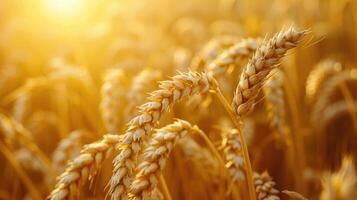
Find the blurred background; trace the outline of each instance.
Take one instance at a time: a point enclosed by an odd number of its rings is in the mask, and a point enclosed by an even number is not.
[[[290,172],[280,165],[285,151],[281,146],[263,143],[271,131],[264,112],[264,103],[258,104],[255,112],[250,117],[254,122],[254,136],[250,146],[254,169],[260,172],[267,170],[277,183],[278,188],[295,190],[312,199],[318,199],[322,190],[321,181],[322,174],[327,171],[332,172],[340,168],[343,157],[349,155],[355,157],[357,150],[357,132],[350,112],[321,119],[321,124],[310,119],[314,105],[306,99],[306,82],[307,78],[316,65],[327,59],[335,60],[346,70],[354,69],[357,61],[357,0],[274,0],[270,1],[256,0],[142,0],[138,1],[120,0],[0,0],[0,113],[20,124],[38,147],[49,159],[49,167],[54,165],[52,158],[61,139],[68,137],[73,131],[84,130],[88,132],[68,159],[77,156],[81,145],[97,140],[101,135],[110,131],[123,132],[128,118],[120,117],[117,128],[111,129],[106,126],[101,107],[101,89],[108,71],[121,68],[125,74],[122,83],[123,88],[129,90],[136,81],[134,77],[147,68],[154,77],[142,92],[143,96],[156,88],[156,81],[163,80],[179,71],[188,71],[193,60],[211,39],[220,37],[245,38],[269,38],[281,29],[293,26],[308,30],[310,34],[302,47],[289,53],[283,64],[289,84],[287,92],[292,94],[294,100],[289,105],[287,120],[291,127],[293,133],[302,135],[305,147],[306,167],[303,172],[307,180],[304,189],[297,187]],[[184,186],[190,174],[180,177],[173,176],[177,169],[185,169],[184,164],[176,164],[172,161],[165,172],[174,199],[222,199],[223,192],[217,188],[220,183],[195,182],[191,184],[198,189],[195,193],[189,193],[190,185]],[[214,142],[217,138],[217,128],[224,112],[213,105],[215,101],[207,98],[204,105],[190,104],[189,108],[183,109],[181,105],[162,121],[169,122],[172,117],[181,117],[197,124],[205,130]],[[0,199],[32,199],[21,181],[13,178],[17,174],[4,156],[0,158]],[[63,171],[67,160],[63,160],[57,171],[47,177],[45,168],[26,160],[23,168],[34,184],[38,187],[43,198],[52,190],[56,175]],[[103,171],[94,192],[86,191],[84,196],[102,199],[105,195],[104,189],[111,170],[110,160]],[[10,139],[5,142],[8,149],[15,155],[19,155],[18,162],[27,158],[21,145]],[[225,95],[231,99],[233,95],[233,90],[238,81],[239,70],[231,72],[231,89],[227,89]],[[353,79],[346,83],[353,104],[357,96],[357,82]],[[132,116],[132,111],[125,110],[131,99],[122,98],[119,116]],[[343,92],[335,92],[329,105],[340,102],[345,97]],[[176,152],[172,159],[180,160],[182,152]],[[215,188],[213,194],[204,192],[209,187]],[[191,115],[192,111],[198,111],[200,117]],[[210,111],[217,111],[217,116],[210,115]],[[323,139],[315,136],[323,133]],[[209,176],[220,176],[214,173]]]

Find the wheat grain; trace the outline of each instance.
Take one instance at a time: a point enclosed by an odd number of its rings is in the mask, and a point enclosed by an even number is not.
[[[253,109],[256,98],[263,84],[266,80],[268,76],[272,69],[276,68],[279,64],[281,59],[285,56],[286,52],[290,49],[296,47],[306,33],[305,31],[298,31],[292,28],[286,31],[282,31],[278,33],[272,38],[268,41],[263,43],[257,50],[247,65],[243,70],[241,74],[240,79],[235,91],[232,106],[238,117],[241,117],[246,114]]]
[[[308,199],[299,193],[294,191],[284,190],[283,189],[282,193],[288,196],[292,199],[299,200],[308,200]]]
[[[56,200],[72,198],[78,195],[78,188],[79,184],[84,182],[88,179],[91,180],[100,168],[104,158],[110,156],[113,150],[114,150],[114,146],[118,144],[122,140],[122,136],[108,134],[103,136],[103,139],[97,142],[89,144],[84,146],[79,156],[77,157],[69,163],[65,171],[59,176],[55,187],[52,191],[48,198],[49,199]]]
[[[112,197],[112,199],[119,199],[123,195],[125,195],[125,191],[131,181],[133,170],[136,160],[136,155],[140,152],[143,140],[147,135],[151,133],[152,129],[158,122],[162,114],[166,112],[170,107],[172,105],[182,99],[190,96],[208,91],[210,85],[209,82],[209,77],[203,73],[201,74],[189,72],[190,73],[183,73],[172,77],[172,80],[161,82],[159,86],[160,89],[152,92],[149,98],[149,102],[146,103],[139,107],[140,114],[133,118],[129,123],[129,127],[124,137],[123,142],[124,146],[121,152],[114,160],[114,171],[110,183],[109,193]]]

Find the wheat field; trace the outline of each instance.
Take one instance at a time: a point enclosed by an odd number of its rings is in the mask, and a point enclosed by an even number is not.
[[[0,200],[30,200],[100,199],[125,200],[357,200],[357,1],[349,0],[145,0],[138,1],[119,0],[0,0]]]

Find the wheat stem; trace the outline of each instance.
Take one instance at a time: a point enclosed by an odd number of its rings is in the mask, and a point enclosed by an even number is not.
[[[166,200],[172,200],[171,194],[170,193],[166,182],[164,177],[162,173],[160,175],[160,181],[163,191],[164,195]]]
[[[253,179],[253,172],[250,161],[248,149],[245,138],[242,133],[240,124],[232,108],[222,93],[217,84],[217,82],[212,81],[215,85],[214,90],[212,91],[218,98],[224,107],[238,131],[240,140],[242,145],[244,160],[246,171],[247,177],[247,181],[249,192],[249,196],[251,200],[256,200],[255,189]]]
[[[356,109],[353,97],[346,84],[345,81],[342,81],[339,85],[339,86],[344,97],[350,114],[352,119],[353,126],[357,134],[357,109]]]
[[[220,154],[217,150],[213,143],[212,142],[205,133],[196,126],[193,127],[198,131],[196,131],[203,139],[208,146],[209,148],[219,161],[224,168],[225,164],[225,163]]]
[[[303,177],[303,172],[305,168],[306,162],[303,140],[301,133],[299,130],[301,130],[300,125],[301,125],[300,118],[300,114],[296,100],[294,95],[290,84],[285,84],[288,103],[292,112],[293,130],[296,130],[295,134],[291,134],[293,137],[292,145],[294,145],[295,153],[297,157],[295,161],[299,170],[295,171],[300,175],[298,176]],[[297,187],[301,190],[300,192],[304,193],[305,189],[304,179],[302,178],[301,178],[299,182],[297,183]]]
[[[0,141],[0,152],[4,153],[3,154],[13,167],[16,172],[23,183],[30,193],[30,194],[32,198],[37,200],[41,200],[42,198],[39,192],[34,185],[34,184],[21,167],[15,159],[14,160],[15,157],[7,147]]]

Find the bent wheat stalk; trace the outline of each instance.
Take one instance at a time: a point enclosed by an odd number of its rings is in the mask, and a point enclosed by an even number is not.
[[[123,143],[121,146],[121,152],[116,157],[113,162],[114,168],[113,174],[110,181],[110,185],[109,194],[112,199],[116,199],[125,198],[130,182],[131,182],[136,161],[137,155],[141,150],[144,138],[150,134],[153,128],[157,125],[162,114],[166,112],[170,107],[172,105],[182,99],[190,96],[208,91],[210,84],[209,82],[210,78],[204,73],[194,73],[190,72],[188,73],[183,73],[172,77],[172,80],[161,82],[159,86],[160,89],[152,92],[148,99],[148,102],[139,107],[139,112],[140,114],[135,117],[129,122],[127,131],[123,139]]]

